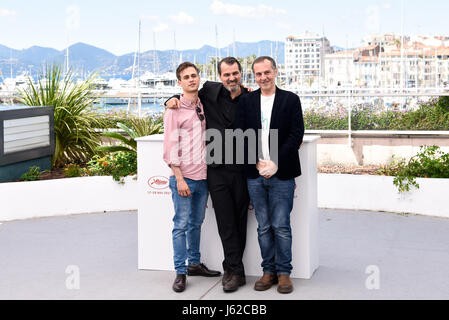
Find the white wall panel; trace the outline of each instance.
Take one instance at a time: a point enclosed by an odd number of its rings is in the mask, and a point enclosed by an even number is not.
[[[50,145],[50,118],[47,114],[46,116],[29,117],[20,119],[4,120],[4,153],[6,154],[21,151],[29,150]]]

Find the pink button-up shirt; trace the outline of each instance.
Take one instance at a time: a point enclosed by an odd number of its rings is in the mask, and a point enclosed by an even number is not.
[[[206,149],[205,140],[206,121],[202,104],[199,99],[197,103],[193,103],[181,96],[179,109],[166,109],[164,117],[164,144],[163,157],[165,162],[169,165],[179,166],[181,170],[183,177],[194,180],[202,180],[207,178],[207,169],[205,153]],[[197,106],[201,109],[201,113],[204,119],[201,121],[196,111]]]

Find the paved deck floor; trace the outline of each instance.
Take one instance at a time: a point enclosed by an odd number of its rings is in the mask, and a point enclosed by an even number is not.
[[[224,293],[221,286],[221,278],[188,277],[188,286],[185,292],[178,294],[171,291],[174,272],[137,270],[137,212],[77,215],[6,222],[0,223],[0,299],[190,299],[220,300],[333,299],[449,299],[449,219],[386,213],[320,210],[320,266],[311,280],[294,279],[295,291],[289,295],[278,294],[275,287],[265,292],[255,292],[252,287],[257,277],[247,277],[247,284],[234,293]],[[72,281],[79,272],[79,289],[67,289],[77,283]]]

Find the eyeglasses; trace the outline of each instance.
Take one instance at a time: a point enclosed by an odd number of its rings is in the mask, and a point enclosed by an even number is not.
[[[196,109],[195,109],[199,119],[201,120],[199,121],[203,121],[205,118],[205,116],[201,113],[202,111],[197,105]]]

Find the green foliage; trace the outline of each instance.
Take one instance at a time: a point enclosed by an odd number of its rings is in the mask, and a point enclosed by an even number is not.
[[[439,97],[441,98],[420,105],[418,109],[413,111],[405,112],[393,123],[393,129],[398,130],[449,130],[449,107],[445,103],[446,97]]]
[[[125,133],[113,132],[108,131],[102,133],[102,136],[118,140],[119,145],[105,146],[101,146],[96,149],[100,155],[94,156],[92,160],[88,162],[88,166],[87,170],[89,175],[111,175],[117,181],[123,182],[123,177],[130,175],[135,175],[137,172],[137,145],[136,138],[155,134],[163,133],[163,117],[158,117],[154,118],[148,117],[143,118],[131,116],[127,118],[127,124],[120,122],[116,123],[117,127]],[[100,156],[106,154],[103,158]]]
[[[419,185],[416,181],[416,178],[449,178],[449,153],[445,153],[441,151],[439,146],[421,146],[420,152],[411,158],[408,162],[403,159],[395,160],[388,166],[381,169],[378,173],[382,174],[395,176],[393,183],[397,187],[399,192],[410,191],[412,186],[419,189]]]
[[[378,169],[376,173],[379,175],[388,176],[396,176],[396,175],[406,164],[405,159],[396,159],[394,154],[393,156],[392,154],[392,160],[390,164],[381,166],[380,169]]]
[[[39,180],[41,172],[39,166],[33,166],[31,167],[30,167],[28,172],[24,173],[21,177],[20,180],[25,181],[34,181]]]
[[[94,76],[85,81],[76,82],[72,72],[63,73],[63,68],[57,64],[46,68],[45,74],[40,74],[36,85],[30,77],[28,81],[28,88],[20,91],[20,100],[23,104],[31,106],[54,106],[55,153],[52,158],[52,166],[62,166],[68,163],[79,163],[87,161],[95,154],[95,150],[100,141],[100,135],[94,129],[103,126],[95,113],[90,110],[95,99],[91,93],[95,86],[93,82]]]
[[[363,105],[354,106],[351,115],[351,130],[400,130],[449,130],[449,97],[444,96],[426,103],[422,104],[415,110],[406,111],[390,110],[383,110],[378,107]],[[348,113],[346,108],[342,107],[332,108],[315,108],[304,110],[304,118],[305,128],[311,130],[348,130]]]
[[[361,105],[354,109],[351,115],[351,126],[353,130],[388,130],[397,118],[398,118],[399,114],[398,112],[390,111],[383,111],[381,112],[366,105]]]
[[[97,156],[99,155],[94,156],[92,160],[87,163],[86,173],[91,176],[112,176],[114,180],[123,183],[123,177],[130,175],[135,175],[137,171],[137,154],[132,152],[126,152],[121,151],[117,152],[108,154],[103,157]]]
[[[65,173],[67,177],[79,177],[83,175],[83,169],[77,164],[70,163],[72,164],[68,164],[64,169],[64,173]]]
[[[126,134],[122,134],[117,132],[103,132],[102,136],[117,140],[122,144],[113,146],[101,146],[96,149],[100,152],[116,152],[120,151],[127,152],[137,153],[137,143],[135,139],[139,137],[162,133],[163,131],[163,119],[159,118],[153,119],[149,117],[144,118],[134,117],[130,117],[128,120],[128,125],[123,124],[125,123],[119,122],[116,124],[118,128],[122,130]]]
[[[322,108],[318,109],[308,109],[304,111],[304,121],[305,129],[312,130],[347,130],[348,126],[348,119],[347,114],[345,110],[341,108],[336,110],[331,110],[329,111]]]

